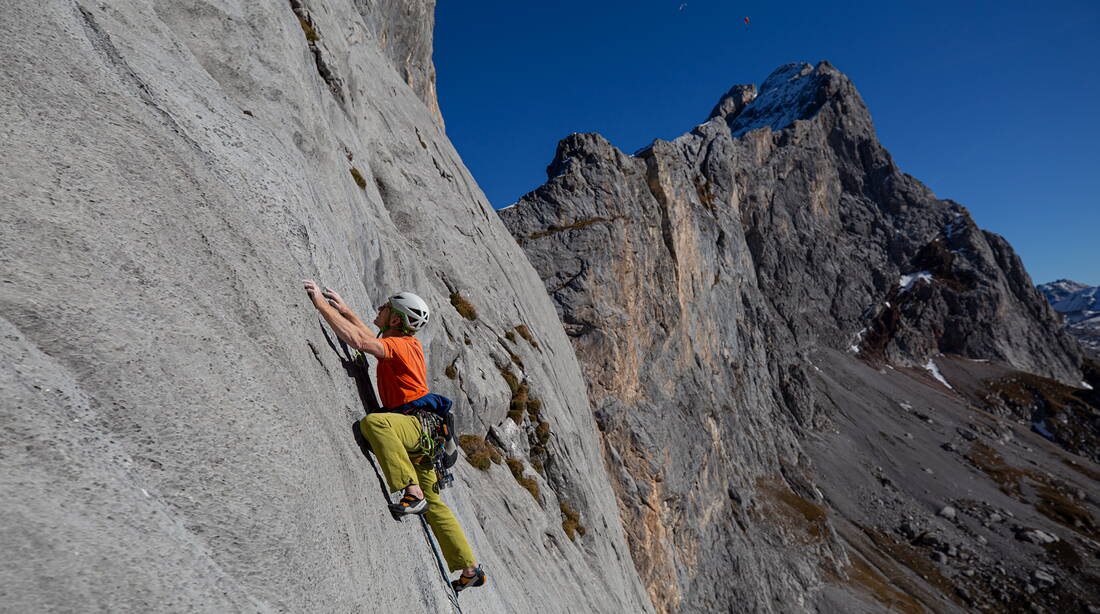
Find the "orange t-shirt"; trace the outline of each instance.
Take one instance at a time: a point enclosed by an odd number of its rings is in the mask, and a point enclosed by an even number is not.
[[[386,348],[386,357],[378,360],[376,372],[376,379],[380,398],[383,406],[387,409],[392,409],[428,394],[425,360],[421,344],[414,336],[397,336],[378,339]]]

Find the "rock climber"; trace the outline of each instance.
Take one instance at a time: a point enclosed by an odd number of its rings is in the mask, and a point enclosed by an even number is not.
[[[486,584],[487,576],[478,564],[456,518],[440,497],[436,483],[437,477],[431,463],[409,455],[420,450],[421,424],[416,416],[399,413],[402,407],[429,395],[424,354],[420,342],[413,336],[427,324],[430,314],[429,306],[418,296],[410,292],[397,293],[379,307],[373,323],[381,332],[376,336],[346,304],[338,293],[326,287],[322,292],[313,280],[303,280],[304,287],[315,307],[339,337],[351,347],[377,358],[376,380],[383,411],[369,414],[359,422],[360,430],[372,447],[392,492],[404,491],[400,501],[389,506],[395,515],[424,515],[431,527],[451,571],[462,570],[460,576],[451,583],[456,592]]]

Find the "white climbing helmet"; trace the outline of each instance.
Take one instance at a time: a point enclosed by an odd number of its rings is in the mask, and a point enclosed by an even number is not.
[[[401,292],[389,298],[388,303],[393,311],[401,315],[405,322],[408,332],[415,333],[427,325],[430,314],[430,310],[426,302],[417,295],[410,292]]]

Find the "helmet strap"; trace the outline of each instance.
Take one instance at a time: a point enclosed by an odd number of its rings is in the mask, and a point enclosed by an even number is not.
[[[380,328],[380,334],[385,334],[387,331],[394,330],[400,331],[404,334],[414,336],[416,331],[412,329],[408,326],[408,321],[406,315],[402,312],[392,307],[392,304],[390,307],[392,314],[399,316],[402,322],[402,326],[396,327],[385,325]]]

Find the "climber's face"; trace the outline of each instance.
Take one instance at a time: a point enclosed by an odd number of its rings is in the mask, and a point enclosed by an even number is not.
[[[389,322],[391,311],[388,302],[378,307],[377,315],[373,323],[375,326],[380,327],[386,326]]]

